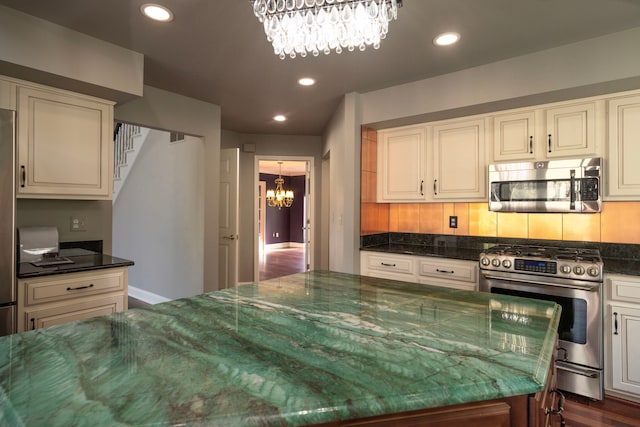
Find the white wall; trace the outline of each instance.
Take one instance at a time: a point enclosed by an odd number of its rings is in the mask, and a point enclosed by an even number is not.
[[[113,250],[118,256],[133,260],[136,264],[129,269],[129,286],[170,299],[195,295],[203,292],[204,226],[204,144],[200,138],[186,136],[183,142],[169,143],[169,132],[151,130],[123,187],[113,207]]]
[[[359,273],[360,268],[359,255],[360,207],[360,181],[361,117],[358,94],[352,93],[346,95],[333,116],[325,131],[323,138],[323,156],[330,155],[329,178],[329,192],[331,200],[329,210],[329,270],[351,273]]]
[[[150,128],[170,130],[203,138],[204,150],[202,158],[204,163],[204,256],[203,263],[204,291],[218,290],[218,231],[219,215],[218,209],[219,197],[220,137],[220,107],[215,105],[151,87],[145,85],[143,98],[116,106],[114,113],[115,120],[143,125]]]

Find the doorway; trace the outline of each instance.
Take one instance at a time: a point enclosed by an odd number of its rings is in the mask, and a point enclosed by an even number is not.
[[[282,156],[278,157],[256,157],[255,172],[256,178],[255,240],[254,244],[255,262],[255,280],[263,280],[306,271],[313,268],[313,232],[313,202],[311,189],[313,180],[313,158]],[[292,191],[292,199],[279,202],[275,198],[270,203],[268,197],[278,190],[278,181],[284,191]]]

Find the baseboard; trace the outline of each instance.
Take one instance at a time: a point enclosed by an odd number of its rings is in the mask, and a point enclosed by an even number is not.
[[[166,298],[148,291],[138,288],[132,286],[128,286],[128,295],[134,298],[142,301],[149,304],[156,304],[170,301],[171,299]]]
[[[265,249],[276,249],[295,248],[303,248],[305,247],[304,243],[294,242],[280,242],[282,243],[266,244],[265,245]]]

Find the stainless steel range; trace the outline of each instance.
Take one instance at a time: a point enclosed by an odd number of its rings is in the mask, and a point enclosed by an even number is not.
[[[602,308],[603,262],[597,249],[568,248],[515,245],[506,245],[501,244],[492,247],[480,254],[480,291],[554,301],[562,307],[560,323],[558,331],[559,343],[557,354],[558,389],[567,391],[599,400],[603,399],[603,319]]]

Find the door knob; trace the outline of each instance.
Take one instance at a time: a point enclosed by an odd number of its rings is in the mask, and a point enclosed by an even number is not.
[[[224,239],[232,240],[236,240],[237,239],[237,235],[232,234],[230,235],[223,236]]]

